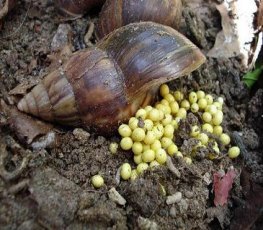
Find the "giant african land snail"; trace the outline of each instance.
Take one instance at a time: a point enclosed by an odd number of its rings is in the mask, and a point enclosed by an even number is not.
[[[117,124],[126,120],[135,113],[137,109],[152,102],[157,89],[162,83],[169,81],[188,74],[200,66],[205,60],[205,58],[198,48],[182,35],[170,27],[150,22],[130,24],[120,28],[111,33],[98,43],[95,47],[77,52],[58,70],[51,73],[18,103],[19,110],[32,114],[46,120],[74,126],[92,127],[99,133],[105,134],[117,129]]]
[[[103,6],[101,10],[96,28],[96,34],[100,39],[115,29],[128,24],[131,23],[143,21],[150,21],[166,25],[178,29],[180,22],[182,10],[182,4],[181,0],[105,0],[55,0],[55,3],[60,12],[62,12],[70,17],[77,17],[82,15],[91,9],[95,6],[101,6],[103,3]]]

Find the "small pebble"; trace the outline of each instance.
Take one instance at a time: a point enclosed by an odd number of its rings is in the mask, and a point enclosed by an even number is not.
[[[89,139],[90,135],[91,134],[86,131],[80,128],[75,128],[73,131],[73,135],[74,135],[76,139],[81,140],[85,140]]]
[[[192,191],[187,191],[183,194],[185,194],[185,197],[190,199],[193,198],[194,194]]]
[[[182,193],[180,192],[176,192],[176,193],[170,196],[167,196],[166,202],[167,204],[168,205],[180,202],[182,198]]]
[[[70,45],[70,42],[72,34],[72,29],[69,24],[60,24],[58,27],[58,28],[55,35],[54,36],[51,43],[51,50],[53,51],[57,51],[63,48],[64,46],[69,45]]]
[[[126,204],[126,200],[121,196],[117,190],[113,187],[114,188],[112,188],[108,191],[108,195],[111,200],[120,205],[124,205]]]
[[[170,209],[170,216],[174,218],[176,218],[177,211],[176,210],[175,206],[172,206]]]
[[[185,213],[187,210],[189,206],[189,205],[186,199],[181,199],[179,203],[178,202],[180,213]]]
[[[140,216],[139,217],[137,220],[138,225],[139,229],[150,230],[155,230],[159,229],[157,224],[155,223],[157,222],[152,221],[147,218],[144,218]]]

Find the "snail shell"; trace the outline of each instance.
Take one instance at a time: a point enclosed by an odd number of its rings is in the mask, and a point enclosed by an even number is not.
[[[120,28],[111,33],[98,43],[96,47],[77,52],[58,70],[51,73],[18,103],[18,109],[27,113],[32,114],[46,120],[74,126],[93,127],[97,133],[105,134],[117,129],[118,123],[125,121],[135,113],[137,109],[152,102],[158,88],[161,84],[188,74],[199,67],[205,60],[205,58],[198,48],[182,35],[170,27],[149,22],[131,24]]]
[[[60,12],[64,15],[73,17],[77,17],[81,16],[88,11],[94,7],[99,6],[100,6],[106,1],[104,0],[55,0],[55,5]]]
[[[4,1],[0,1],[0,19],[2,19],[9,11],[13,9],[16,3],[16,1],[14,0],[6,0]]]
[[[178,28],[180,23],[182,11],[182,4],[181,0],[123,0],[107,0],[103,6],[99,16],[96,31],[97,38],[101,38],[108,34],[115,29],[133,22],[146,21],[150,21],[170,26],[174,28]]]

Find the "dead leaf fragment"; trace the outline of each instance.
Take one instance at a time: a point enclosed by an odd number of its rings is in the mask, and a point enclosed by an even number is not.
[[[23,82],[25,83],[21,83],[14,88],[10,91],[9,90],[9,95],[19,95],[23,96],[32,88],[37,84],[37,82],[33,82],[27,83],[29,82]]]
[[[255,36],[254,22],[255,18],[255,14],[257,11],[257,6],[254,0],[235,0],[231,1],[225,0],[221,4],[216,6],[221,15],[221,19],[222,29],[217,35],[215,44],[213,48],[209,51],[207,55],[211,57],[217,58],[222,57],[226,58],[235,57],[241,55],[243,59],[243,65],[247,67],[250,58],[251,46]]]
[[[234,169],[231,169],[225,174],[221,172],[217,172],[213,174],[213,181],[214,179],[213,187],[215,196],[214,198],[214,202],[215,206],[221,205],[222,206],[227,203],[227,200],[229,195],[229,191],[231,190],[234,178],[236,177],[236,173]]]
[[[4,101],[2,99],[1,102],[1,112],[3,112],[8,118],[8,125],[10,125],[10,127],[15,133],[20,141],[29,144],[38,136],[44,135],[48,133],[52,128],[52,125],[43,122],[27,115],[19,111],[18,111],[16,107],[6,105]]]

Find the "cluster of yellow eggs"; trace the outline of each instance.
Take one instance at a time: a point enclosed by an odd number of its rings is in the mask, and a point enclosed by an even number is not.
[[[121,177],[125,180],[134,179],[145,170],[150,167],[166,164],[167,156],[176,157],[181,157],[186,163],[191,164],[195,154],[190,155],[185,153],[174,142],[181,121],[186,118],[189,113],[195,114],[201,121],[197,124],[191,126],[191,130],[189,136],[197,141],[197,145],[193,148],[202,147],[206,148],[209,143],[213,142],[213,152],[205,157],[212,159],[217,158],[220,154],[219,146],[216,139],[225,147],[229,145],[231,140],[228,134],[223,132],[222,124],[223,120],[223,114],[222,110],[223,104],[223,97],[218,97],[215,102],[214,99],[210,94],[205,94],[205,92],[200,90],[196,92],[190,92],[187,97],[180,91],[172,92],[165,83],[160,88],[160,94],[163,99],[159,101],[153,106],[147,106],[138,110],[134,117],[130,118],[127,124],[121,124],[117,130],[122,138],[120,142],[120,146],[123,150],[132,151],[134,155],[134,161],[137,165],[136,169],[132,169],[130,164],[124,163],[121,167]],[[228,156],[235,159],[240,153],[239,148],[235,146],[228,149]],[[110,143],[110,151],[116,154],[118,147],[118,143]],[[210,138],[212,136],[217,138]]]

